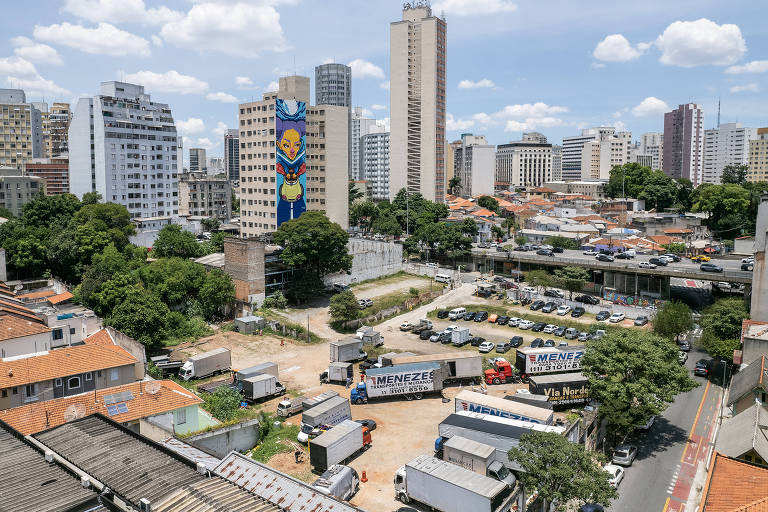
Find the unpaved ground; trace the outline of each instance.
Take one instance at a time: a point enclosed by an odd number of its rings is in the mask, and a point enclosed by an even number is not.
[[[351,288],[357,298],[370,298],[372,299],[395,292],[407,291],[410,287],[421,288],[430,283],[430,280],[424,277],[408,275],[358,285]],[[432,283],[435,287],[440,284]]]

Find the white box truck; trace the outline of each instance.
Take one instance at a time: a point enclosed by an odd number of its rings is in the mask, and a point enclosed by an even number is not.
[[[179,375],[183,380],[187,381],[194,378],[198,379],[231,370],[231,354],[228,348],[218,348],[191,357],[184,363],[179,371]]]
[[[340,395],[335,391],[327,391],[320,394],[306,399],[303,403],[303,412],[326,401]]]
[[[357,471],[353,468],[340,464],[336,464],[328,468],[311,486],[324,494],[332,496],[342,500],[349,501],[359,489],[359,477]]]
[[[367,355],[362,349],[363,345],[363,341],[360,339],[351,338],[351,339],[335,341],[330,343],[330,362],[354,362],[366,359]]]
[[[516,479],[507,466],[497,459],[497,449],[491,445],[459,436],[453,436],[443,444],[443,460],[457,465],[479,474],[490,477],[507,484],[513,489],[516,484]]]
[[[310,463],[314,470],[324,471],[335,464],[344,462],[363,449],[371,444],[371,437],[368,429],[361,424],[351,420],[345,420],[310,441],[309,451],[310,455]]]
[[[506,484],[455,465],[426,455],[420,455],[399,469],[395,476],[395,495],[402,503],[416,502],[441,512],[509,512],[513,504],[512,489]]]
[[[338,362],[330,364],[327,370],[320,374],[320,383],[332,383],[345,384],[348,378],[353,378],[354,372],[352,363]]]
[[[268,399],[285,394],[286,390],[284,386],[272,375],[268,374],[262,374],[247,378],[241,382],[243,395],[247,401],[254,402]]]
[[[465,411],[482,413],[500,417],[520,420],[547,425],[551,425],[554,419],[552,407],[544,401],[540,406],[533,403],[525,403],[487,395],[468,390],[464,390],[455,396],[455,412]]]
[[[420,355],[402,353],[396,355],[390,359],[392,365],[415,363],[432,362],[440,363],[444,366],[445,372],[445,381],[470,381],[482,376],[483,372],[482,367],[482,362],[483,356],[469,351],[461,351],[448,353]]]
[[[306,443],[309,439],[309,435],[316,427],[323,426],[333,426],[338,424],[345,420],[351,419],[351,411],[349,402],[346,398],[339,396],[326,400],[322,403],[302,412],[301,429],[296,439],[302,443]]]
[[[466,342],[470,340],[471,336],[469,329],[466,327],[460,327],[451,331],[451,341],[454,346],[460,346]]]
[[[443,390],[444,371],[439,363],[429,362],[422,363],[407,364],[378,368],[372,368],[366,371],[364,381],[358,383],[356,387],[351,390],[350,399],[355,404],[367,403],[370,398],[405,396],[406,400],[421,399],[425,393],[436,392]]]
[[[272,362],[267,362],[249,367],[235,372],[235,380],[242,380],[259,375],[266,374],[272,375],[279,380],[278,364]]]
[[[296,397],[283,400],[278,404],[276,412],[278,416],[286,418],[303,410],[303,403],[306,399],[304,395]]]

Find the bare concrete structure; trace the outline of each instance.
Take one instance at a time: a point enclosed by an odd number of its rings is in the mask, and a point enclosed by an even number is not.
[[[758,210],[754,247],[755,251],[754,255],[755,261],[752,278],[751,313],[752,320],[768,322],[768,277],[765,264],[766,248],[768,241],[768,193],[763,193]]]
[[[225,256],[224,271],[232,278],[235,289],[235,300],[246,303],[262,302],[265,296],[265,242],[255,239],[239,239],[227,236],[224,240],[224,252]]]

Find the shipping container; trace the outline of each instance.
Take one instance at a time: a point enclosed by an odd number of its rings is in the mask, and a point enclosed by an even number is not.
[[[279,380],[278,364],[271,362],[266,362],[243,369],[235,372],[235,380],[242,380],[259,375],[266,374],[274,376],[276,380]]]
[[[335,391],[326,391],[321,394],[308,398],[302,403],[303,411],[305,411],[326,401],[340,395]]]

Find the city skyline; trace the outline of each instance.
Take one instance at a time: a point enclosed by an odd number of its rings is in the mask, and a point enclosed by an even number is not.
[[[768,114],[765,90],[768,73],[768,40],[760,25],[759,6],[719,5],[714,2],[647,3],[617,6],[594,2],[574,7],[561,0],[540,6],[502,0],[444,0],[432,2],[434,14],[448,18],[447,140],[456,140],[464,131],[486,136],[492,145],[520,139],[522,131],[540,131],[556,144],[565,136],[577,135],[582,128],[603,125],[632,130],[634,140],[643,132],[663,131],[663,113],[689,101],[703,106],[705,130],[715,126],[718,97],[722,105],[721,123],[740,121],[745,126],[762,127]],[[361,106],[377,119],[389,118],[389,23],[400,15],[401,1],[362,6],[342,0],[314,4],[305,0],[261,0],[257,2],[228,2],[68,0],[61,2],[40,2],[34,11],[12,4],[0,24],[8,38],[0,41],[0,86],[24,88],[29,101],[76,101],[82,94],[95,95],[101,81],[122,80],[143,85],[156,101],[170,104],[186,147],[205,147],[211,156],[222,156],[225,129],[235,127],[238,102],[258,100],[280,76],[294,72],[313,78],[315,66],[332,60],[353,67],[352,105]]]

